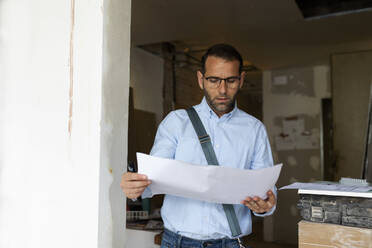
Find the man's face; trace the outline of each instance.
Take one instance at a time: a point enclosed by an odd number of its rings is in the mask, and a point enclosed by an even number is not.
[[[207,102],[213,111],[220,117],[224,114],[229,112],[233,109],[237,93],[243,84],[244,78],[244,71],[239,75],[239,61],[236,60],[232,61],[227,61],[221,58],[213,56],[208,56],[205,65],[205,71],[204,76],[199,70],[197,74],[199,86],[204,92]],[[212,85],[206,78],[211,77],[225,78],[236,77],[241,77],[236,88],[229,88],[225,80],[222,80],[218,88],[214,88]]]

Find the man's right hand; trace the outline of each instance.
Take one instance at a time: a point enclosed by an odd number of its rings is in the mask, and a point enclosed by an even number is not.
[[[141,196],[146,187],[151,184],[151,181],[147,179],[147,176],[142,174],[127,172],[122,175],[122,178],[120,186],[127,197],[131,199],[135,199],[140,196]]]

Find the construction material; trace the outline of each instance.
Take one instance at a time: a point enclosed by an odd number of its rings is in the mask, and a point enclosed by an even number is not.
[[[372,229],[372,198],[341,197],[339,196],[315,195],[307,194],[300,194],[300,198],[297,205],[304,220],[322,223],[330,223],[351,226],[368,228]]]
[[[339,180],[339,183],[342,185],[356,186],[365,187],[369,186],[369,185],[366,179],[347,178],[343,177]]]
[[[299,248],[331,247],[334,248],[372,248],[372,229],[359,228],[355,227],[349,227],[340,225],[321,223],[317,223],[304,221],[300,221],[298,225],[299,231]]]

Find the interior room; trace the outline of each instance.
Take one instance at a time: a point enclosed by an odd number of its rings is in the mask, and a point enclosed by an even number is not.
[[[159,124],[171,111],[199,104],[203,96],[197,81],[197,72],[201,67],[201,57],[212,44],[226,43],[233,45],[243,56],[244,84],[237,98],[237,106],[263,123],[266,129],[275,165],[284,164],[276,185],[278,192],[276,210],[272,216],[252,218],[253,230],[242,242],[251,247],[283,248],[300,247],[371,247],[372,239],[371,193],[364,194],[364,204],[351,200],[360,206],[359,217],[366,223],[362,228],[354,223],[342,230],[324,223],[328,212],[320,207],[311,205],[310,217],[321,216],[315,222],[307,221],[303,202],[309,201],[295,189],[279,190],[283,186],[298,182],[309,183],[322,181],[337,182],[343,177],[364,180],[372,184],[372,166],[368,163],[372,155],[370,143],[372,119],[372,0],[311,0],[229,0],[177,0],[97,0],[46,1],[42,0],[0,0],[0,247],[13,248],[23,247],[42,248],[52,247],[159,248],[163,230],[160,212],[164,196],[157,195],[150,199],[127,199],[120,186],[123,173],[136,164],[136,152],[150,153]],[[344,231],[351,240],[334,237]],[[338,209],[353,213],[353,209]],[[321,243],[328,238],[330,243]]]
[[[145,140],[144,134],[151,138],[143,149],[138,146],[134,150],[149,153],[156,131],[153,127],[172,110],[199,104],[203,94],[197,83],[196,71],[200,69],[201,57],[209,46],[218,43],[231,43],[243,53],[244,69],[247,73],[244,86],[237,97],[238,106],[264,123],[268,131],[275,162],[284,164],[277,186],[281,187],[295,182],[337,181],[342,177],[361,178],[365,150],[371,82],[372,34],[367,24],[372,21],[372,13],[369,9],[355,10],[350,2],[348,10],[341,10],[342,5],[348,5],[345,1],[331,1],[327,3],[316,1],[306,5],[306,1],[235,1],[227,3],[223,1],[152,2],[136,1],[132,7],[131,83],[135,111],[147,111],[155,114],[152,121],[134,117],[128,131],[138,134],[133,140]],[[254,231],[246,243],[260,247],[296,247],[298,243],[298,223],[301,219],[300,212],[297,207],[298,195],[296,190],[282,190],[278,196],[278,208],[272,217],[254,219]],[[307,133],[306,142],[291,146],[284,136],[285,122],[302,122]],[[156,197],[153,210],[162,205]],[[353,132],[352,136],[345,135],[351,128]],[[138,126],[133,123],[143,123]]]

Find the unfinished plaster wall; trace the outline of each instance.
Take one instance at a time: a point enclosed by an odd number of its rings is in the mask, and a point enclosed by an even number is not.
[[[320,66],[278,69],[273,71],[264,71],[263,78],[263,105],[264,121],[270,138],[274,159],[276,163],[280,162],[284,164],[277,186],[280,187],[296,181],[306,182],[321,179],[322,175],[320,152],[320,127],[321,99],[330,97],[329,66],[325,65]],[[297,243],[297,224],[300,218],[296,208],[297,198],[297,190],[288,191],[279,191],[278,198],[278,207],[274,216],[265,220],[265,236],[282,242],[291,243]],[[289,134],[287,129],[294,123],[298,126],[303,126],[304,130],[301,130],[295,141],[286,142],[283,137]]]
[[[163,78],[164,62],[162,58],[154,55],[139,48],[131,48],[130,75],[130,85],[133,89],[133,96],[134,108],[154,113],[156,114],[156,121],[158,124],[162,120],[163,114],[163,104],[162,106],[163,98],[162,92],[163,88]]]
[[[130,66],[130,34],[131,12],[131,0],[110,0],[104,2],[103,10],[104,10],[103,48],[102,99],[101,134],[100,201],[99,235],[99,239],[98,243],[99,247],[125,247],[126,241],[125,225],[126,223],[126,199],[120,187],[121,176],[124,171],[126,173],[127,163],[128,118]]]
[[[36,247],[123,247],[125,243],[125,200],[119,186],[121,174],[126,168],[126,152],[129,75],[130,0],[98,1],[77,1],[5,0],[0,2],[0,114],[0,247]]]
[[[98,236],[100,145],[102,42],[102,1],[63,1],[23,0],[2,0],[0,4],[0,114],[0,143],[0,246],[5,248],[24,247],[42,248],[51,247],[97,247]]]

